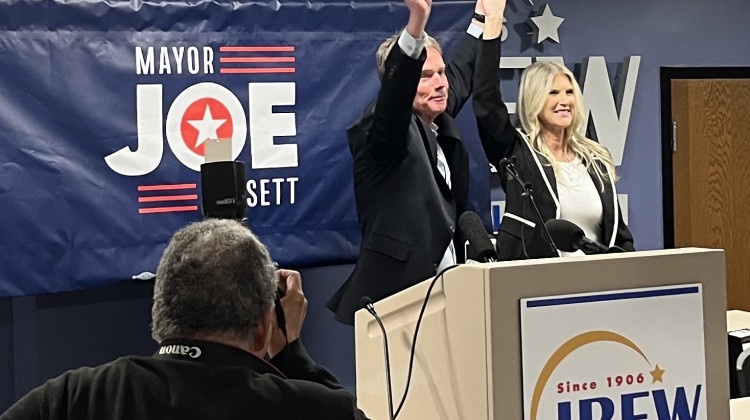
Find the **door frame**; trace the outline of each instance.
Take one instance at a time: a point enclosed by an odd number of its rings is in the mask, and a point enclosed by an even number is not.
[[[674,221],[674,201],[672,149],[672,109],[671,102],[672,96],[671,81],[677,79],[750,79],[750,67],[660,67],[661,121],[662,198],[663,241],[665,249],[674,248],[675,244]]]

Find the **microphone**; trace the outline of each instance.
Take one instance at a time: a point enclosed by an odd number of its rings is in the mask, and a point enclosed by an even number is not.
[[[391,382],[391,377],[389,357],[389,348],[386,330],[381,319],[375,310],[372,299],[368,296],[362,296],[359,302],[361,307],[366,309],[376,320],[382,332],[383,338],[385,361],[386,377],[387,397],[389,413],[389,419],[394,420],[393,402]]]
[[[461,233],[468,241],[468,251],[467,256],[480,262],[493,262],[498,261],[498,255],[495,248],[490,239],[478,214],[472,211],[465,211],[459,218],[458,222]]]
[[[546,226],[560,250],[567,252],[574,252],[579,249],[588,255],[595,254],[600,254],[610,252],[617,252],[620,250],[614,247],[612,251],[604,245],[586,237],[582,229],[574,223],[564,219],[551,219],[545,222]]]

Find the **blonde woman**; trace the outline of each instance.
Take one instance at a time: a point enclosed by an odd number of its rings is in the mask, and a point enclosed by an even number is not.
[[[615,165],[609,152],[602,146],[582,134],[586,120],[581,90],[572,73],[564,66],[549,62],[537,62],[526,68],[521,77],[518,102],[519,129],[510,122],[505,104],[495,108],[475,109],[481,138],[485,144],[499,144],[499,154],[509,159],[525,186],[502,170],[505,165],[500,165],[502,186],[506,194],[506,206],[497,236],[497,248],[501,260],[549,257],[567,254],[552,247],[539,220],[566,219],[581,227],[588,238],[610,247],[619,247],[629,251],[634,250],[632,235],[623,220],[617,198]],[[499,90],[482,89],[475,92],[475,101],[486,103],[485,96],[495,97],[500,95]],[[539,210],[539,217],[533,207],[534,202]],[[494,74],[487,77],[498,77]]]

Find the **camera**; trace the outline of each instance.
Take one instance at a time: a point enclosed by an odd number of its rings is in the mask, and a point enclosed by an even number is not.
[[[245,168],[244,163],[232,160],[232,139],[208,139],[204,142],[205,162],[200,166],[201,178],[202,209],[204,217],[241,220],[245,218],[247,208],[245,182]]]
[[[244,163],[235,161],[221,161],[201,164],[201,181],[202,209],[204,217],[211,218],[233,219],[240,220],[245,217],[247,208],[245,188],[245,168]]]

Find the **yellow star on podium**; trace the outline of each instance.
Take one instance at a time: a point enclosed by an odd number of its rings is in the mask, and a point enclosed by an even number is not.
[[[658,364],[657,363],[654,370],[649,372],[652,376],[652,383],[661,382],[663,383],[663,378],[662,378],[665,371],[658,366]]]

